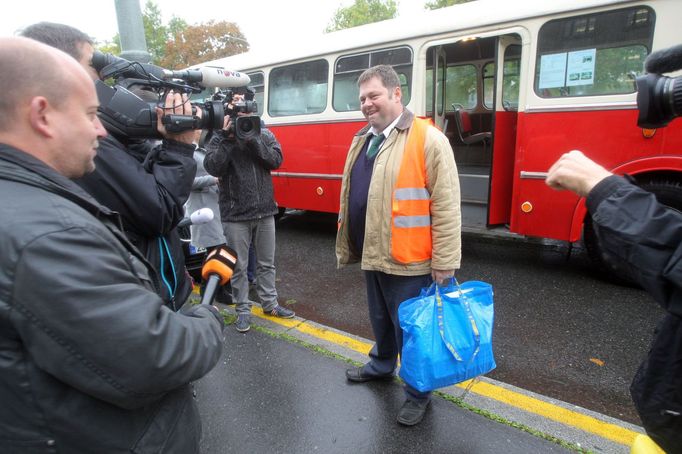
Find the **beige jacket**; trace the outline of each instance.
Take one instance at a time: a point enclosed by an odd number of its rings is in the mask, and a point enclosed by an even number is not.
[[[452,149],[447,138],[434,126],[428,129],[425,145],[425,154],[427,178],[427,188],[431,197],[432,259],[421,262],[406,264],[395,262],[391,253],[392,198],[395,182],[398,176],[408,133],[415,115],[405,109],[401,118],[383,143],[375,159],[373,172],[369,188],[363,253],[361,258],[352,254],[347,223],[349,188],[351,170],[363,146],[369,125],[359,131],[353,139],[346,161],[342,181],[338,229],[336,243],[337,266],[361,261],[361,269],[399,275],[416,275],[429,274],[432,269],[441,270],[459,269],[461,257],[461,219],[459,179]]]

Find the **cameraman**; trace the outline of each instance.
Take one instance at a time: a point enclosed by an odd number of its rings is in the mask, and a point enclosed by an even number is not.
[[[226,116],[223,130],[217,131],[206,147],[207,152],[204,161],[204,167],[209,174],[220,178],[219,197],[221,216],[227,242],[237,253],[238,259],[232,279],[233,298],[238,316],[236,328],[240,333],[250,330],[251,305],[247,275],[247,268],[250,243],[254,243],[257,262],[256,271],[257,291],[264,313],[281,318],[293,318],[294,312],[279,305],[275,285],[275,227],[274,216],[278,210],[274,198],[271,171],[278,168],[282,161],[281,146],[269,130],[262,126],[260,134],[244,139],[236,138],[232,116]],[[244,104],[243,95],[236,94],[227,108],[240,116],[250,115],[238,109]]]
[[[657,328],[648,356],[640,367],[633,380],[630,391],[644,427],[653,440],[668,453],[682,453],[682,213],[658,203],[655,196],[634,185],[625,178],[613,174],[584,156],[580,151],[575,150],[563,155],[550,169],[545,183],[556,190],[569,190],[585,198],[600,244],[608,257],[627,269],[667,312]]]
[[[183,205],[188,199],[196,171],[196,165],[193,157],[195,132],[191,130],[176,134],[168,133],[159,120],[158,129],[164,138],[160,146],[152,147],[151,141],[116,137],[111,132],[106,138],[102,139],[95,160],[96,170],[76,182],[99,202],[120,214],[123,222],[123,227],[130,241],[141,251],[157,272],[156,286],[161,297],[171,309],[178,310],[189,296],[192,290],[192,281],[185,268],[183,249],[175,226],[184,216]],[[40,41],[66,52],[76,59],[96,81],[99,77],[91,64],[93,48],[90,38],[75,28],[61,24],[43,22],[27,27],[20,35]],[[165,101],[166,112],[157,109],[158,119],[165,113],[191,114],[191,106],[184,94],[170,92]]]

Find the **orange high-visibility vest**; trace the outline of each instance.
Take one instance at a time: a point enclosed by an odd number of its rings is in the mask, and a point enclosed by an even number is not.
[[[431,258],[432,249],[430,203],[430,194],[426,187],[427,177],[425,167],[424,148],[427,128],[432,124],[430,120],[415,117],[407,138],[398,178],[395,184],[392,200],[391,250],[393,258],[400,263],[413,263],[427,260]]]

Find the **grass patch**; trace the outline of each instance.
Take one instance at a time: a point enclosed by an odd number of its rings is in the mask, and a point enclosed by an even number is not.
[[[220,313],[222,315],[225,326],[227,326],[232,324],[236,322],[237,316],[237,315],[226,310],[221,308]]]
[[[584,448],[576,444],[568,442],[553,436],[537,430],[520,423],[512,421],[488,411],[473,406],[463,401],[462,397],[457,397],[438,391],[434,391],[434,394],[462,408],[473,412],[494,421],[520,430],[542,439],[549,441],[568,449],[581,453],[588,454],[593,452]]]

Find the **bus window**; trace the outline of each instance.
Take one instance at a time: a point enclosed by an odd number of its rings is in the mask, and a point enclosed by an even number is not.
[[[466,109],[472,109],[476,107],[477,103],[477,73],[475,65],[460,65],[456,66],[448,66],[446,76],[446,109],[453,112],[452,103],[461,105]],[[426,74],[426,112],[432,112],[433,108],[433,86],[433,69],[427,69]]]
[[[495,66],[494,62],[486,63],[483,69],[483,89],[484,97],[483,104],[485,108],[489,109],[493,108],[495,76]]]
[[[335,111],[343,112],[360,110],[359,91],[356,82],[363,71],[373,66],[384,64],[392,66],[396,71],[400,79],[403,104],[408,104],[410,100],[410,91],[412,72],[412,52],[409,47],[396,48],[340,57],[337,61],[335,67],[333,86],[333,96],[332,105]]]
[[[263,72],[257,72],[253,73],[247,73],[251,80],[249,87],[255,91],[254,101],[256,101],[258,110],[257,112],[258,116],[263,114],[264,92],[264,76]]]
[[[518,110],[520,67],[520,60],[521,46],[517,45],[511,45],[505,51],[505,57],[503,71],[502,94],[502,104],[505,110]]]
[[[535,80],[535,91],[539,96],[547,98],[570,96],[587,96],[632,93],[636,90],[634,76],[642,73],[644,61],[651,48],[655,20],[653,11],[647,7],[636,7],[554,20],[543,25],[539,32]]]
[[[275,68],[271,71],[269,79],[268,114],[273,117],[291,115],[299,115],[320,113],[324,111],[327,103],[328,65],[327,60],[318,60]]]

